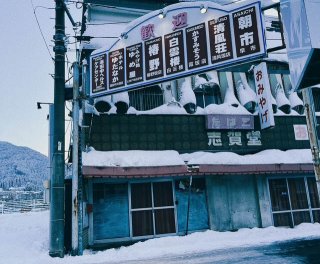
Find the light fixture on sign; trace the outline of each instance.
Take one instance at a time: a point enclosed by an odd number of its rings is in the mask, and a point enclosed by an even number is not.
[[[161,20],[162,19],[166,16],[166,12],[162,9],[162,11],[161,9],[158,16]]]
[[[207,12],[207,6],[206,6],[203,4],[201,4],[200,7],[200,12],[203,14]]]
[[[121,32],[120,39],[127,39],[128,37],[127,33],[123,32],[122,34]]]

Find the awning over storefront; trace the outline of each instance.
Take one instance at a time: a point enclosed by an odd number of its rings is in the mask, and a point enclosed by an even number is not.
[[[214,175],[269,174],[282,174],[313,173],[313,167],[310,149],[303,149],[301,150],[290,150],[286,151],[274,150],[268,150],[249,155],[240,155],[230,152],[214,153],[202,152],[198,152],[187,154],[180,154],[175,151],[109,151],[105,152],[92,150],[87,153],[83,153],[83,165],[82,172],[85,178],[147,178],[158,177]]]

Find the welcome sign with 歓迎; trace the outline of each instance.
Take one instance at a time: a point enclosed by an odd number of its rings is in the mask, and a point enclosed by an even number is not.
[[[118,40],[107,50],[95,50],[90,57],[91,86],[90,95],[96,97],[140,88],[159,83],[215,69],[219,69],[239,63],[244,62],[264,56],[266,52],[264,34],[262,23],[260,1],[249,4],[222,6],[212,3],[206,2],[206,12],[201,14],[199,3],[181,3],[169,6],[163,10],[150,13],[132,22],[128,30],[122,34],[122,38]],[[164,16],[161,20],[158,15],[161,11]]]

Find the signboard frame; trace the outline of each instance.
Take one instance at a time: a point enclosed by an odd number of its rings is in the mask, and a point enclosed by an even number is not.
[[[208,3],[208,8],[206,16],[196,24],[187,24],[183,27],[177,27],[177,31],[162,31],[162,35],[154,34],[154,28],[158,24],[151,24],[155,19],[160,25],[162,21],[158,19],[159,10],[145,16],[145,19],[140,18],[138,22],[124,34],[128,37],[117,40],[108,50],[100,50],[94,51],[90,58],[90,78],[92,78],[92,62],[95,57],[106,54],[107,58],[109,53],[115,50],[125,49],[128,47],[142,43],[142,53],[144,56],[146,52],[146,42],[154,39],[161,38],[162,44],[162,75],[154,78],[147,78],[146,73],[147,68],[145,55],[141,60],[143,64],[143,80],[129,84],[126,77],[127,75],[126,71],[127,67],[126,62],[126,56],[124,56],[124,84],[123,86],[110,89],[106,84],[105,88],[97,92],[92,92],[92,84],[90,81],[90,96],[94,97],[107,95],[141,88],[180,78],[202,73],[211,70],[218,70],[249,61],[264,57],[266,54],[266,44],[264,28],[262,21],[261,8],[260,0],[246,4],[238,5],[234,8],[223,9],[223,6],[212,3]],[[234,37],[231,36],[232,58],[218,61],[217,63],[212,63],[211,49],[212,41],[210,43],[209,25],[209,21],[214,19],[210,16],[210,12],[220,12],[218,18],[225,16],[229,16],[230,29],[231,35],[234,31],[233,13],[252,8],[256,16],[255,20],[251,23],[256,24],[257,30],[256,32],[259,43],[259,51],[255,53],[240,57],[236,57],[236,47]],[[207,61],[206,65],[189,69],[188,64],[186,32],[187,28],[195,27],[204,23],[205,28],[206,46],[206,57]],[[184,70],[173,73],[167,74],[165,70],[169,67],[166,64],[165,35],[171,34],[181,30],[183,31],[184,63]],[[187,12],[197,12],[198,17],[204,15],[200,13],[200,5],[195,3],[181,3],[173,5],[167,7],[166,16],[175,17],[174,14],[180,12],[187,18]],[[135,42],[127,42],[132,34],[137,33],[137,29],[145,29],[149,30],[151,37]],[[107,74],[109,74],[109,65],[106,66]],[[110,82],[107,79],[106,83]]]

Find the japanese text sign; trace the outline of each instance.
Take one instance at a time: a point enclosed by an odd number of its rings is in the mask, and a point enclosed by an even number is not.
[[[207,13],[201,14],[199,3],[193,3],[181,3],[168,6],[163,11],[163,15],[161,20],[156,13],[161,11],[155,11],[142,17],[122,34],[122,38],[113,43],[108,50],[102,49],[93,52],[90,59],[91,82],[91,96],[106,95],[135,89],[201,73],[215,69],[219,69],[264,56],[266,52],[264,34],[262,23],[260,2],[223,6],[208,2]],[[106,61],[104,65],[101,61]]]
[[[259,112],[260,121],[261,129],[263,129],[271,127],[275,125],[274,120],[271,97],[271,92],[269,80],[267,70],[267,66],[265,62],[263,62],[256,66],[255,65],[254,72],[255,85],[256,87],[257,101]]]
[[[92,78],[91,82],[92,88],[92,93],[100,92],[101,91],[106,90],[106,55],[104,54],[101,55],[93,58],[92,63]]]

